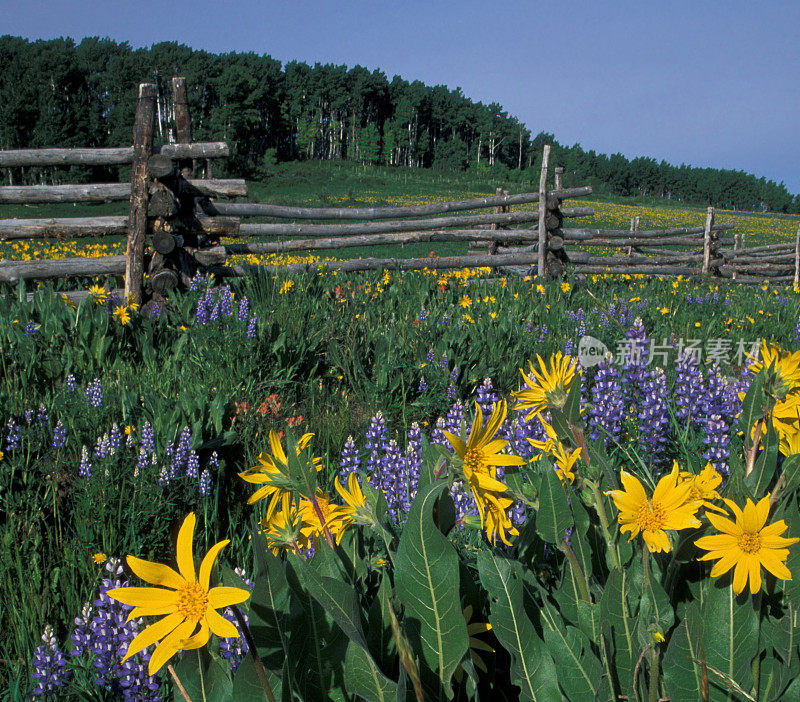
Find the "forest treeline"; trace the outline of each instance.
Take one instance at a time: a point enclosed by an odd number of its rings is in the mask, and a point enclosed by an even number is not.
[[[36,40],[0,36],[0,148],[63,146],[117,146],[130,145],[138,82],[155,82],[159,90],[157,140],[170,140],[170,80],[173,75],[186,76],[195,141],[225,140],[231,148],[227,174],[255,178],[264,177],[277,160],[318,159],[447,170],[475,170],[500,181],[537,181],[543,143],[552,143],[551,162],[565,167],[565,185],[591,184],[601,193],[671,198],[687,203],[735,209],[800,212],[800,196],[793,196],[784,185],[740,171],[673,165],[647,157],[629,159],[621,154],[607,155],[559,144],[552,134],[540,132],[533,138],[531,129],[496,103],[474,102],[460,90],[387,76],[381,70],[294,61],[284,64],[268,56],[246,53],[215,54],[171,42],[155,44],[148,49],[132,49],[128,43],[99,38]],[[0,175],[5,183],[55,182],[117,177],[116,172],[100,169],[37,169],[8,169]]]

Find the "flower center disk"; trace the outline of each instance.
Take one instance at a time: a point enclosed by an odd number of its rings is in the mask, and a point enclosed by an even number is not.
[[[179,592],[177,607],[178,612],[188,620],[199,621],[205,616],[208,608],[208,599],[207,592],[201,587],[199,583],[187,583]]]
[[[464,457],[464,469],[466,474],[475,473],[481,473],[486,472],[486,465],[484,453],[481,449],[474,448],[466,450]]]
[[[760,548],[760,541],[758,533],[744,533],[739,539],[739,546],[744,552],[749,553],[759,552]]]
[[[664,510],[658,505],[650,505],[649,503],[640,509],[637,518],[637,524],[641,531],[657,531],[663,529],[664,519]]]

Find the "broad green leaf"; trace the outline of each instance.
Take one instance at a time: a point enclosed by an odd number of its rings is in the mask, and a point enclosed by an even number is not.
[[[490,551],[483,550],[478,553],[477,563],[481,582],[491,598],[490,623],[497,638],[513,658],[512,681],[521,688],[520,699],[536,702],[547,702],[561,698],[558,687],[555,665],[536,629],[526,612],[525,603],[523,567],[520,563],[499,557]]]
[[[707,581],[703,613],[704,626],[703,647],[707,664],[733,680],[745,690],[750,690],[753,684],[751,669],[751,662],[758,650],[758,617],[753,608],[753,600],[749,594],[744,594],[738,598],[733,594],[731,585],[722,586],[718,579]],[[713,675],[708,675],[711,691],[711,700],[732,700],[737,699],[721,679]]]
[[[543,456],[541,460],[543,473],[539,497],[539,507],[537,512],[536,529],[541,538],[549,543],[558,544],[563,540],[567,529],[573,525],[573,520],[563,485],[548,461]]]
[[[301,556],[289,556],[286,572],[288,583],[302,608],[295,609],[291,625],[291,633],[288,658],[293,668],[294,689],[305,698],[312,699],[318,690],[327,690],[331,699],[343,699],[343,665],[347,644],[347,637],[310,593],[311,584],[304,576],[312,569],[299,566]]]
[[[388,592],[384,595],[384,591],[390,591],[391,586],[389,576],[384,574],[377,592],[369,609],[367,637],[370,651],[375,655],[379,663],[388,667],[388,662],[397,655],[397,651],[392,634],[390,616],[386,609],[386,605]]]
[[[601,663],[591,650],[588,639],[575,627],[565,626],[560,613],[546,602],[540,613],[545,644],[556,665],[561,671],[571,671],[558,677],[559,684],[568,700],[593,700],[601,684]]]
[[[288,619],[290,602],[288,585],[285,575],[283,564],[268,549],[265,538],[257,529],[252,528],[256,566],[255,586],[248,602],[250,629],[260,657],[266,667],[274,671],[279,671],[289,653],[288,632]]]
[[[634,668],[640,652],[634,633],[634,622],[631,616],[636,608],[631,601],[638,595],[633,590],[631,579],[626,571],[615,569],[608,576],[601,601],[601,615],[611,628],[615,652],[615,665],[621,689],[621,694],[631,694]]]
[[[434,505],[447,486],[442,482],[435,482],[419,492],[411,507],[395,558],[395,583],[397,596],[405,609],[404,623],[411,641],[431,671],[437,675],[442,688],[450,694],[452,675],[468,648],[467,628],[460,608],[459,591],[459,559],[456,550],[435,525],[433,519]],[[442,499],[450,499],[448,494]]]
[[[784,491],[789,492],[800,486],[800,454],[794,454],[786,457],[782,465],[782,471],[786,476],[785,480]]]
[[[208,702],[229,702],[233,700],[233,688],[229,663],[218,655],[209,651],[209,646],[194,650],[184,651],[181,660],[175,667],[175,671],[191,699],[196,700],[204,699]]]
[[[353,640],[349,643],[345,658],[345,683],[348,692],[370,702],[388,702],[397,698],[397,684],[383,674],[370,654]]]
[[[775,474],[777,463],[779,439],[771,421],[767,426],[767,433],[762,442],[762,446],[752,471],[745,479],[745,483],[750,490],[756,502],[762,497]]]
[[[580,403],[581,385],[580,378],[576,373],[563,408],[564,417],[568,423],[574,426],[581,426]]]
[[[749,443],[750,432],[755,423],[764,416],[764,412],[767,407],[767,400],[763,389],[764,381],[764,373],[760,372],[753,379],[744,398],[741,411],[738,420],[738,429],[743,432],[745,438],[745,442]]]
[[[701,649],[703,637],[703,621],[698,604],[693,602],[687,606],[684,618],[672,634],[662,664],[666,694],[674,702],[695,702],[702,698],[702,672],[700,664],[695,661],[701,661]]]
[[[241,661],[234,675],[232,692],[233,698],[236,702],[267,702],[268,698],[259,678],[252,656],[248,654]],[[280,699],[282,695],[282,678],[267,669],[266,674],[271,689],[276,700]]]

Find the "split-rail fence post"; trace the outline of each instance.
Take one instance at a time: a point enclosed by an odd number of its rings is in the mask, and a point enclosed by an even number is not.
[[[545,144],[543,150],[543,157],[539,185],[539,217],[538,221],[539,231],[539,242],[537,268],[537,276],[542,277],[545,275],[547,244],[547,228],[546,224],[547,214],[547,198],[546,185],[550,152],[550,145]]]
[[[713,236],[712,228],[714,224],[714,217],[715,211],[713,207],[707,207],[707,215],[704,232],[704,241],[703,258],[702,273],[705,274],[709,273],[710,260],[712,252],[716,255],[716,242]]]
[[[184,77],[173,77],[172,81],[177,143],[192,143],[191,121],[188,107],[186,81]],[[193,178],[194,169],[192,160],[188,159],[179,161],[180,172],[183,178],[188,179]]]
[[[148,200],[148,159],[152,153],[155,111],[156,85],[144,83],[139,85],[139,98],[136,111],[133,134],[133,160],[127,247],[127,256],[125,276],[125,296],[128,303],[141,304],[144,267],[144,253],[147,228]]]
[[[800,225],[798,225],[798,229],[796,237],[795,250],[795,270],[793,283],[796,288],[800,283]]]

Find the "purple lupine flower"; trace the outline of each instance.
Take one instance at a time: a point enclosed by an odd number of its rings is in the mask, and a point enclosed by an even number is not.
[[[428,313],[425,308],[421,308],[418,317],[420,321],[424,321],[428,318]]]
[[[799,319],[795,329],[794,336],[794,341],[796,342],[800,341],[800,319]]]
[[[626,405],[638,405],[643,393],[643,384],[647,377],[646,370],[650,347],[650,343],[643,325],[641,318],[637,318],[631,328],[626,332],[627,342],[624,348],[626,352],[622,361],[622,374],[621,383],[623,388]],[[624,301],[619,305],[624,308]]]
[[[67,442],[67,431],[61,420],[58,420],[54,429],[53,434],[52,446],[56,449],[63,448]]]
[[[447,430],[454,434],[459,435],[461,434],[462,423],[465,421],[465,408],[461,400],[456,400],[447,414],[445,418],[445,422]]]
[[[36,324],[31,320],[27,322],[24,328],[24,334],[28,336],[33,336],[37,334],[38,328]]]
[[[107,457],[109,449],[109,441],[108,434],[106,434],[102,437],[98,437],[94,449],[94,456],[97,458],[103,459]]]
[[[526,512],[524,504],[521,502],[514,502],[507,510],[509,518],[514,526],[521,526],[526,520]]]
[[[118,424],[115,422],[112,427],[109,437],[109,447],[110,455],[114,455],[120,447],[122,443],[122,433],[119,428]]]
[[[174,478],[178,476],[183,466],[187,463],[192,442],[192,436],[191,431],[188,426],[184,426],[174,449],[170,470],[170,478]],[[191,477],[197,477],[196,475]]]
[[[606,445],[613,441],[618,441],[620,437],[625,405],[619,372],[610,360],[604,359],[599,365],[591,391],[590,407],[588,424],[590,429],[589,436],[594,441],[604,436]]]
[[[572,338],[570,338],[566,340],[564,348],[564,354],[567,355],[571,356],[573,351],[573,342]]]
[[[701,400],[705,393],[703,374],[699,366],[697,356],[689,352],[684,352],[677,359],[675,368],[676,372],[676,383],[673,394],[676,420],[683,421],[696,422]]]
[[[371,419],[366,433],[365,448],[368,453],[366,464],[366,470],[370,475],[370,483],[377,486],[381,479],[381,464],[380,455],[386,446],[386,423],[384,418],[382,412],[378,411]]]
[[[167,466],[163,466],[160,472],[157,480],[158,484],[162,487],[166,485],[170,482],[170,475],[166,467]]]
[[[187,477],[194,479],[198,478],[199,468],[199,458],[196,452],[191,450],[187,459],[187,466],[186,473]]]
[[[247,338],[251,339],[256,337],[258,318],[256,314],[253,314],[250,319],[247,330]]]
[[[429,364],[433,364],[436,360],[436,356],[435,352],[433,348],[430,348],[426,356],[426,362]]]
[[[200,495],[204,496],[208,496],[211,491],[211,476],[208,470],[208,468],[204,468],[199,478],[199,491]]]
[[[718,414],[714,414],[705,419],[705,436],[703,440],[707,450],[703,453],[703,458],[712,464],[717,471],[724,475],[728,475],[728,460],[730,456],[729,444],[730,440],[730,424],[728,419]]]
[[[145,421],[141,430],[141,447],[144,452],[148,454],[155,450],[155,438],[153,430],[149,421]]]
[[[638,445],[642,454],[647,457],[652,464],[660,464],[667,441],[669,430],[668,392],[666,382],[666,376],[663,369],[658,367],[653,369],[647,374],[648,378],[642,384],[642,398],[639,406],[637,426],[638,432]]]
[[[90,382],[86,389],[86,396],[91,406],[98,409],[102,404],[103,400],[103,390],[102,383],[99,378],[96,378]]]
[[[249,647],[243,635],[237,619],[231,607],[226,607],[222,614],[224,618],[231,622],[236,628],[239,633],[239,638],[224,638],[220,639],[220,655],[228,661],[232,671],[235,672],[244,657],[249,651]],[[242,580],[246,586],[252,590],[255,584],[247,575],[243,568],[237,567],[233,570]],[[242,613],[246,624],[249,625],[249,618],[246,614]]]
[[[416,421],[412,423],[407,435],[407,440],[406,460],[408,468],[408,484],[406,504],[402,505],[404,511],[408,512],[410,508],[410,504],[416,496],[418,490],[422,461],[422,432],[419,425]]]
[[[89,453],[87,447],[83,444],[82,451],[82,456],[81,461],[79,467],[79,476],[82,477],[87,478],[91,477],[91,473],[92,465],[89,460]]]
[[[440,444],[444,446],[452,453],[452,447],[449,441],[443,432],[445,430],[449,430],[444,418],[439,417],[436,421],[431,434],[431,442],[435,444]]]
[[[30,425],[33,419],[34,413],[33,409],[29,408],[26,408],[23,414],[26,424]]]
[[[64,686],[71,677],[71,673],[67,668],[67,663],[63,653],[57,643],[51,626],[47,625],[41,638],[42,642],[34,652],[32,677],[36,680],[36,686],[32,692],[33,696],[49,696],[58,694],[58,689]]]
[[[8,431],[5,444],[6,451],[12,452],[16,450],[20,447],[21,443],[20,430],[19,426],[12,417],[6,422],[6,427]]]
[[[209,317],[209,322],[213,322],[218,320],[221,314],[221,306],[222,306],[221,302],[217,302],[211,310]]]
[[[64,382],[66,386],[70,392],[75,392],[77,387],[77,383],[74,374],[69,374]]]
[[[208,321],[209,310],[207,309],[205,301],[205,297],[200,297],[197,302],[195,316],[195,324],[206,324]]]
[[[460,522],[465,516],[478,514],[478,507],[470,490],[465,488],[462,480],[456,480],[450,488],[450,493],[455,505],[456,518]]]
[[[148,458],[148,454],[144,447],[141,447],[139,451],[136,467],[136,471],[140,471],[144,469],[149,464]]]
[[[233,294],[229,285],[227,285],[222,288],[219,306],[220,315],[225,316],[230,316],[232,313],[232,302]]]
[[[146,672],[150,656],[149,647],[124,664],[120,662],[132,641],[138,633],[138,619],[127,621],[131,606],[122,604],[107,595],[109,590],[127,586],[128,582],[122,580],[123,570],[119,559],[111,558],[104,567],[110,576],[103,579],[94,606],[94,613],[89,623],[91,642],[88,651],[94,655],[94,665],[96,669],[95,683],[102,688],[127,700],[157,700],[159,686],[156,680],[148,676]]]
[[[349,435],[346,440],[343,448],[341,454],[339,466],[340,466],[339,475],[341,478],[346,479],[352,471],[357,470],[360,464],[358,453],[353,437]]]
[[[204,278],[198,270],[191,280],[189,290],[193,292],[200,290],[204,282]]]
[[[499,397],[494,390],[492,382],[490,378],[485,378],[482,384],[477,389],[477,402],[484,416],[485,417],[489,417],[492,411],[493,405],[499,401]]]
[[[49,414],[47,410],[44,405],[40,405],[37,414],[37,423],[41,425],[49,425]]]
[[[402,501],[407,501],[407,469],[404,457],[396,440],[392,439],[388,442],[385,455],[382,460],[381,481],[376,487],[380,487],[386,496],[389,514],[395,521],[399,521]]]
[[[69,653],[74,657],[80,657],[88,650],[91,643],[91,637],[89,631],[89,625],[93,609],[91,603],[87,602],[83,607],[80,616],[74,619],[75,627],[71,636],[73,647]]]
[[[160,317],[162,309],[161,305],[157,302],[154,302],[151,308],[150,313],[150,319],[157,319]]]
[[[420,379],[418,387],[418,393],[423,393],[427,388],[427,384],[424,377],[420,377]]]
[[[249,314],[249,299],[245,296],[240,299],[238,310],[238,317],[239,321],[243,322],[248,320]]]
[[[220,465],[219,457],[216,451],[213,451],[208,461],[208,467],[212,469],[218,469]]]
[[[453,401],[456,397],[457,391],[455,386],[451,383],[449,383],[446,392],[446,397],[448,401]]]

